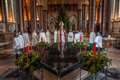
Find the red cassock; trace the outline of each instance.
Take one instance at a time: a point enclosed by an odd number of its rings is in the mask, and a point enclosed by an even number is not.
[[[30,44],[24,48],[24,52],[27,54],[31,54],[32,50],[32,45]]]

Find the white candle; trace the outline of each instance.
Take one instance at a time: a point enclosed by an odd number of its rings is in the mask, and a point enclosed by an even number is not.
[[[54,43],[57,43],[57,30],[55,30],[54,33]]]

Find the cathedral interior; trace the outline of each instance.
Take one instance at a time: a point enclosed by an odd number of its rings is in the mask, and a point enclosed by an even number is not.
[[[107,57],[108,57],[113,60],[112,61],[112,66],[110,66],[111,72],[114,75],[116,69],[116,74],[118,74],[117,78],[115,77],[109,77],[106,79],[105,80],[120,80],[120,0],[0,0],[0,80],[18,80],[13,77],[12,78],[4,79],[5,76],[9,74],[17,68],[15,64],[14,63],[15,58],[13,49],[14,39],[14,35],[18,33],[19,32],[28,32],[31,37],[32,32],[36,31],[38,34],[40,30],[46,31],[48,30],[53,34],[55,30],[60,28],[59,25],[60,21],[62,20],[64,24],[64,27],[67,32],[70,30],[74,32],[78,31],[82,31],[87,36],[91,31],[91,30],[95,32],[95,33],[100,32],[102,35],[104,40],[103,41],[103,47],[107,49]],[[66,76],[60,79],[54,75],[50,72],[44,69],[37,70],[34,74],[37,76],[38,80],[88,80],[86,79],[79,79],[79,69],[76,69]],[[105,79],[87,79],[90,80],[103,80]],[[33,80],[31,79],[25,79],[28,80]]]

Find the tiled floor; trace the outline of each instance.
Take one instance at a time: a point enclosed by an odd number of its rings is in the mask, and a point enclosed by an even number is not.
[[[7,57],[3,58],[5,59],[0,59],[0,77],[4,75],[4,74],[12,68],[13,68],[17,67],[14,65],[14,59],[15,61],[14,56],[9,56]],[[112,58],[112,65],[108,68],[115,68],[116,70],[120,70],[120,50],[114,49],[109,49],[107,55],[111,60]],[[79,76],[78,73],[79,75],[78,71],[75,71],[69,75],[63,79],[65,80],[76,80],[79,78],[75,78],[75,76],[78,77]],[[44,78],[47,74],[48,76],[46,77],[51,77],[49,76],[53,74],[48,73],[50,72],[44,71],[45,73],[44,74]],[[120,79],[110,78],[107,79],[110,80],[120,80]],[[52,79],[49,79],[49,80],[53,80],[54,76],[55,77],[54,75]],[[44,79],[44,80],[48,80],[48,79]],[[36,74],[39,75],[38,73]],[[37,76],[39,77],[41,76]],[[74,76],[74,79],[73,78]]]

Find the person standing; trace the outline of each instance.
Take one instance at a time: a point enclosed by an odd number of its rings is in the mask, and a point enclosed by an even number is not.
[[[19,44],[19,49],[21,53],[22,53],[25,46],[24,47],[25,42],[24,44],[24,39],[22,34],[23,33],[19,32],[18,40]]]
[[[80,42],[80,32],[78,30],[75,32],[74,43]]]
[[[16,58],[17,60],[20,53],[19,49],[20,49],[19,45],[20,47],[19,36],[18,38],[19,34],[17,32],[14,37],[13,48],[15,52]]]
[[[89,50],[91,50],[93,46],[93,44],[95,40],[95,38],[96,36],[94,31],[91,31],[89,37]]]
[[[47,41],[45,31],[44,33],[43,28],[39,34],[39,42],[45,42],[46,44]]]
[[[32,36],[32,46],[35,46],[38,42],[38,36],[36,32],[37,31],[33,31]]]
[[[80,42],[83,42],[84,38],[83,32],[80,30],[79,35],[80,33]]]
[[[98,32],[96,37],[95,40],[97,51],[101,51],[102,49],[102,37],[100,33]]]
[[[71,29],[68,33],[68,43],[73,43],[74,39],[74,35]]]
[[[50,44],[51,42],[51,35],[49,30],[47,28],[46,35],[47,43]]]
[[[27,31],[26,31],[22,34],[23,36],[24,42],[24,46],[27,47],[29,45],[30,41],[29,35]]]

